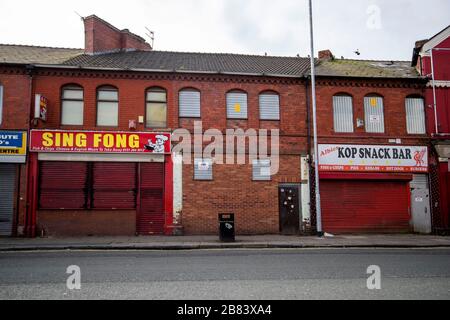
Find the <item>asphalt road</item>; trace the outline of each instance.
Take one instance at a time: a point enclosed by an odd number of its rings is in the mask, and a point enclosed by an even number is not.
[[[327,249],[317,250],[294,249],[290,250],[223,250],[150,252],[146,251],[131,251],[97,252],[93,251],[0,253],[0,299],[196,299],[230,299],[234,300],[263,299],[450,299],[450,249],[363,249]],[[78,265],[81,271],[81,290],[69,290],[66,285],[67,266]],[[380,266],[381,273],[381,290],[367,290],[367,268],[372,265]]]

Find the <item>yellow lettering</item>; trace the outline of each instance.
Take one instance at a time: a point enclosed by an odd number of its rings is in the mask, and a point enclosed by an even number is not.
[[[112,148],[114,145],[114,136],[111,134],[105,134],[103,138],[103,145],[107,148]]]
[[[63,136],[63,147],[73,147],[73,134],[71,133],[64,133]]]
[[[42,144],[43,146],[48,147],[52,147],[53,145],[53,134],[51,133],[44,133],[42,136],[43,139]]]
[[[138,149],[139,148],[140,140],[138,135],[130,135],[129,138],[129,147],[134,149]]]
[[[80,148],[82,147],[86,147],[87,145],[87,137],[86,135],[81,133],[82,134],[77,134],[76,139],[76,146]]]
[[[97,148],[98,148],[102,139],[102,135],[100,134],[94,134],[94,147]]]
[[[120,134],[116,135],[116,148],[126,148],[127,146],[127,141],[126,136],[125,134],[121,135],[123,134],[118,135]]]
[[[58,133],[55,136],[55,146],[57,147],[61,147],[61,135],[62,134]]]

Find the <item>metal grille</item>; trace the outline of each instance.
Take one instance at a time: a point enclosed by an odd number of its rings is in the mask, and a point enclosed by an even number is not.
[[[424,102],[422,98],[406,98],[406,109],[407,129],[408,134],[425,134],[426,132],[425,121]]]
[[[384,125],[384,111],[383,98],[375,96],[364,97],[365,120],[366,132],[371,133],[384,133],[385,130]]]
[[[201,118],[201,99],[200,92],[192,90],[182,90],[179,94],[179,116],[189,118]]]
[[[335,132],[342,133],[350,133],[354,132],[353,119],[353,113],[352,96],[334,96],[333,99],[334,126]]]
[[[429,189],[428,183],[428,179],[427,175],[423,174],[415,174],[414,176],[413,174],[413,179],[410,184],[411,188],[416,189]]]
[[[260,119],[263,120],[280,120],[280,100],[278,95],[276,94],[262,94],[259,96],[260,114]]]
[[[227,93],[227,118],[232,119],[247,119],[248,115],[247,114],[247,95],[246,93],[234,92],[229,92],[231,93]]]
[[[195,159],[194,162],[194,179],[197,180],[213,180],[213,176],[212,159]]]
[[[271,179],[271,164],[270,160],[254,160],[253,163],[253,180],[256,181],[270,181]]]
[[[12,164],[0,164],[0,236],[11,236],[12,232],[13,221],[14,199],[15,182],[16,172],[16,166]]]

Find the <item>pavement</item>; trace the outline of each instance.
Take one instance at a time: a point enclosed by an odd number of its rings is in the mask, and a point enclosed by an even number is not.
[[[331,237],[318,238],[318,237],[270,235],[250,236],[238,236],[235,243],[223,243],[219,241],[218,236],[177,236],[169,237],[165,236],[139,237],[87,237],[65,238],[52,237],[31,239],[21,238],[0,238],[0,251],[25,251],[48,250],[187,250],[210,249],[265,249],[288,248],[446,248],[450,248],[450,237],[408,234],[395,235],[389,234],[381,235],[342,235]]]

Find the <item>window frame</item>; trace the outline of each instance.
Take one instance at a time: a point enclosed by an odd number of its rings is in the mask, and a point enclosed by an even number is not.
[[[63,126],[83,126],[84,124],[84,100],[85,96],[84,93],[84,89],[81,85],[75,84],[68,84],[61,87],[61,91],[60,96],[61,102],[60,123]],[[82,103],[81,124],[71,124],[63,123],[64,109],[64,102],[67,102],[80,102]],[[68,98],[64,98],[64,94],[66,90],[69,91],[81,91],[82,93],[82,98],[80,99]]]
[[[193,178],[194,181],[206,182],[210,181],[214,181],[214,172],[213,165],[214,167],[214,162],[212,158],[194,158]],[[196,176],[196,172],[198,171],[196,168],[198,164],[198,162],[209,162],[211,174],[211,177],[209,178],[200,178]]]
[[[195,88],[189,88],[184,88],[178,91],[178,116],[179,118],[192,119],[201,119],[202,115],[202,96],[201,91]],[[198,112],[198,116],[188,116],[182,115],[181,110],[182,105],[181,104],[181,94],[185,92],[194,92],[199,94],[199,101]]]
[[[168,124],[168,92],[165,88],[161,87],[150,87],[145,90],[145,111],[144,124],[146,129],[163,129],[167,128]],[[153,103],[154,104],[165,104],[165,125],[163,126],[148,126],[148,105]],[[148,93],[151,92],[160,92],[160,93],[164,92],[165,94],[165,102],[153,100],[148,100]]]
[[[260,171],[259,176],[255,176],[255,171],[256,167],[260,169],[263,168],[269,168],[269,172],[271,170],[271,166],[272,164],[270,159],[254,159],[252,162],[252,181],[255,182],[269,182],[273,180],[272,175],[272,174],[267,175],[269,176],[263,176]],[[262,164],[262,163],[266,163],[267,164]]]
[[[262,92],[261,92],[258,97],[259,109],[259,120],[262,121],[281,121],[281,97],[279,93],[275,91],[267,90]],[[262,117],[261,106],[261,97],[264,96],[276,96],[278,99],[278,107],[277,105],[278,111],[278,115],[277,119],[271,118],[264,118]]]
[[[355,120],[354,99],[352,95],[344,92],[339,92],[341,93],[337,93],[332,96],[332,101],[333,121],[333,132],[339,134],[350,134],[355,133]],[[351,99],[351,115],[352,131],[337,131],[336,124],[335,96],[336,97],[346,97]]]
[[[427,134],[427,125],[426,112],[425,101],[424,97],[423,97],[419,95],[409,95],[405,97],[405,110],[406,130],[408,135],[423,135]],[[418,99],[422,100],[423,123],[423,125],[424,131],[419,133],[417,132],[410,132],[409,128],[408,107],[408,99]]]
[[[120,122],[119,121],[120,100],[119,91],[117,87],[110,85],[102,85],[97,88],[96,93],[96,126],[101,127],[114,127],[114,128],[118,127]],[[109,103],[116,103],[117,105],[117,124],[115,125],[100,125],[99,122],[99,103],[102,103],[100,102]],[[117,94],[117,100],[109,100],[101,99],[99,98],[101,90],[102,91],[116,92]]]
[[[238,89],[232,89],[234,90],[230,90],[225,94],[226,112],[226,119],[229,120],[248,120],[248,94],[246,91]],[[228,95],[231,94],[241,94],[245,95],[246,99],[246,116],[244,117],[230,117],[228,111]]]
[[[376,93],[372,93],[364,96],[363,100],[364,110],[364,122],[365,132],[371,134],[377,134],[381,135],[386,134],[386,127],[385,106],[385,100],[384,96],[381,95]],[[368,129],[367,124],[371,122],[366,111],[366,99],[370,99],[371,98],[377,98],[381,99],[382,105],[382,115],[383,131],[381,132],[376,131],[376,132],[372,131],[368,131]]]

